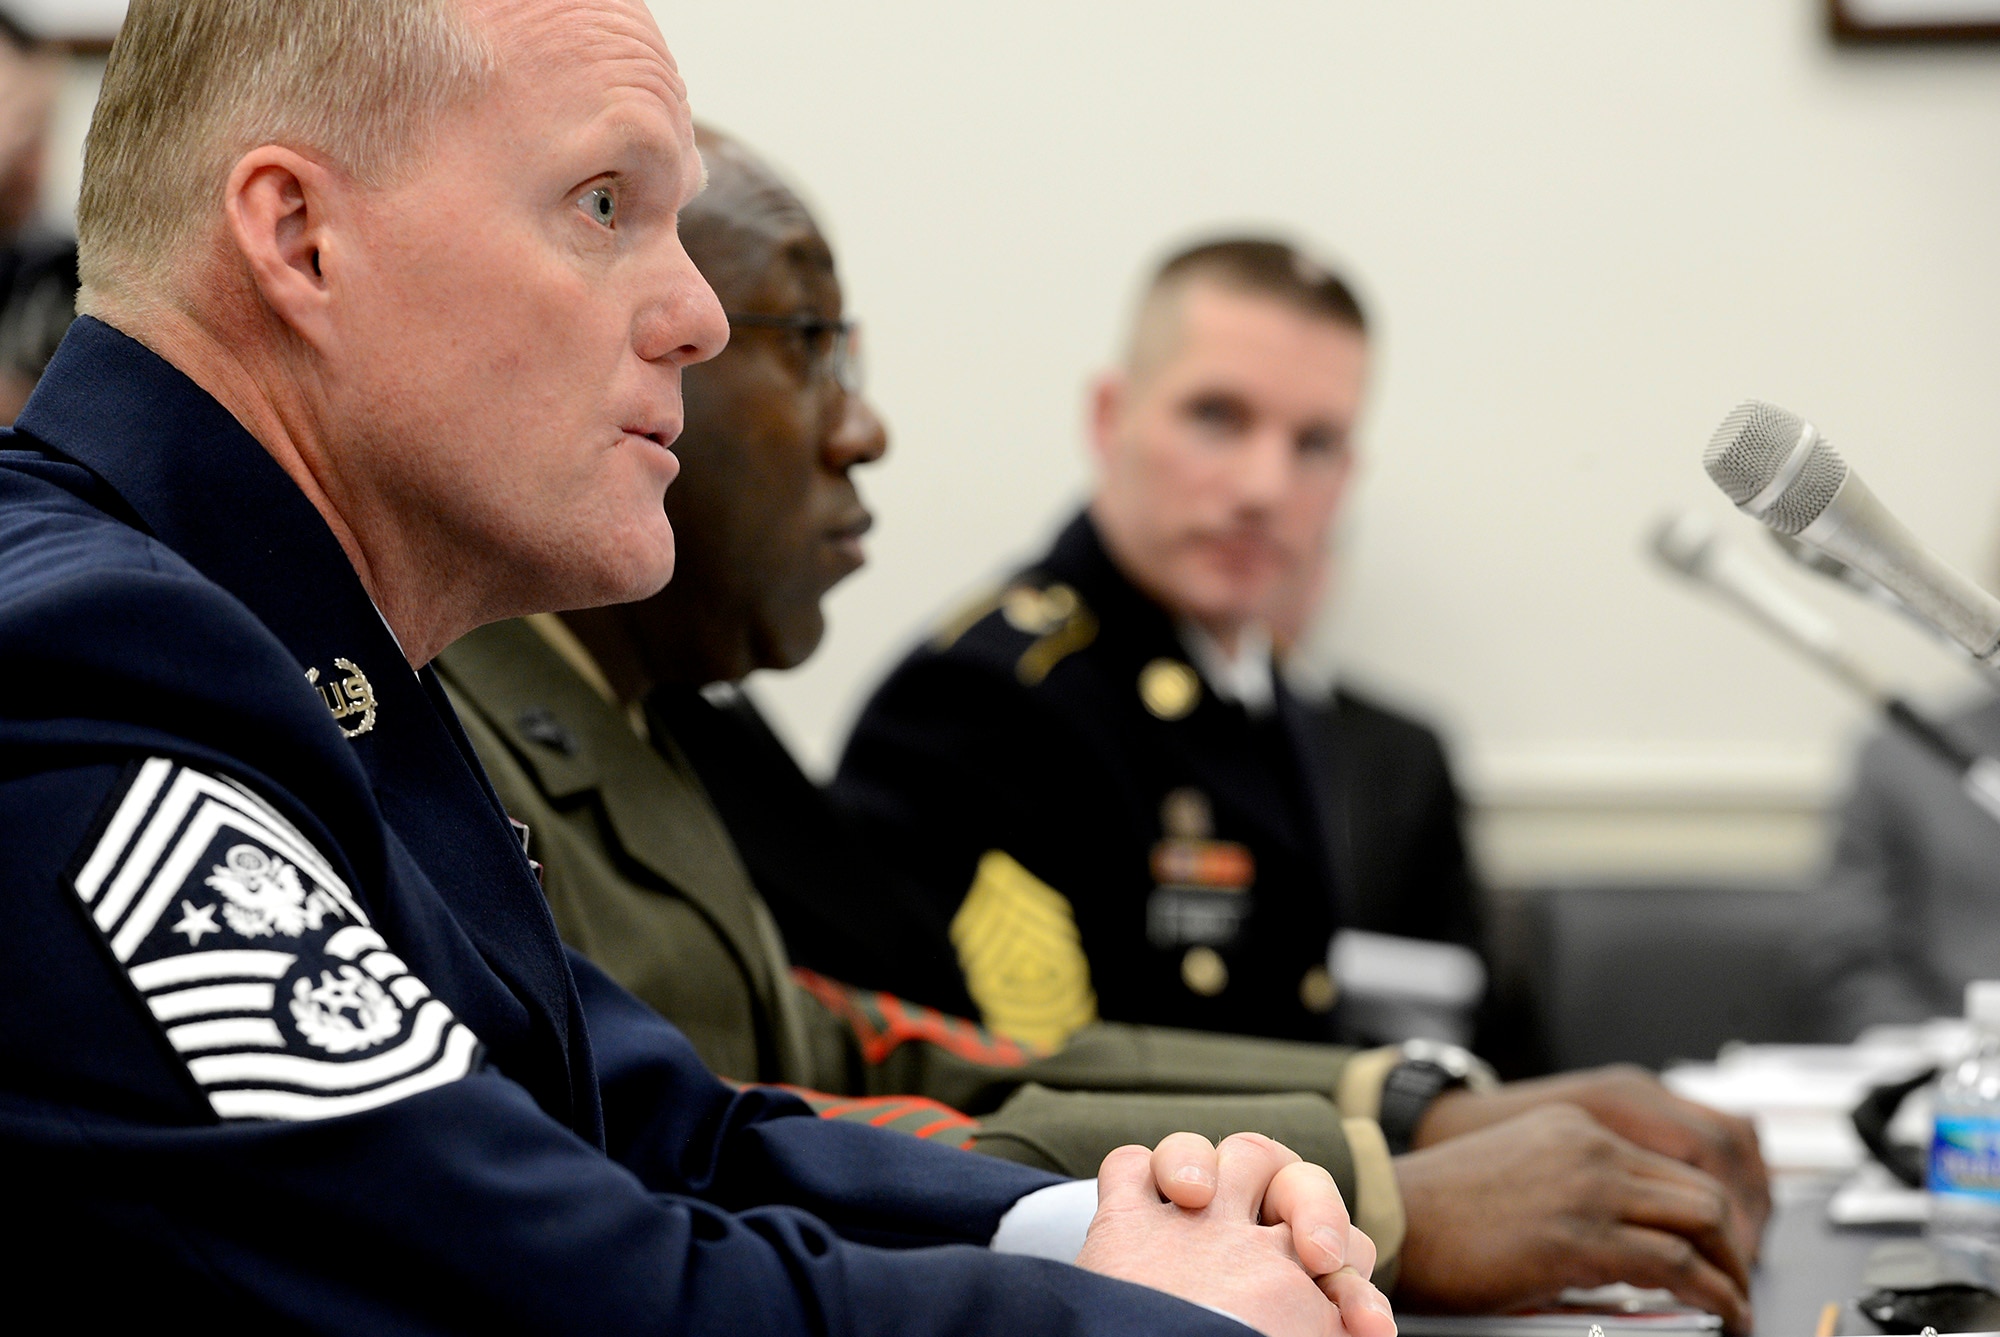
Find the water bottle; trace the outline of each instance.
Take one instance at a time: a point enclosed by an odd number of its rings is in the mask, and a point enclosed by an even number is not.
[[[1937,1098],[1935,1129],[1931,1145],[1927,1181],[1932,1197],[1931,1238],[2000,1257],[2000,981],[1974,981],[1966,986],[1965,1011],[1972,1033],[1971,1048],[1943,1072]]]

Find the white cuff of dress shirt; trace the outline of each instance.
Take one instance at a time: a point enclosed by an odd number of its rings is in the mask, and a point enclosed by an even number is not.
[[[1097,1207],[1097,1181],[1093,1178],[1055,1184],[1022,1197],[1003,1215],[989,1247],[996,1252],[1037,1257],[1072,1264],[1080,1252]],[[1249,1327],[1239,1316],[1211,1305],[1199,1304],[1201,1308]]]
[[[1072,1264],[1080,1252],[1097,1207],[1097,1184],[1095,1179],[1065,1181],[1025,1195],[1004,1214],[989,1247],[996,1252],[1032,1256]]]

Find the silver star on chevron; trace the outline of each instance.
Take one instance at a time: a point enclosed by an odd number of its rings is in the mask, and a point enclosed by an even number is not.
[[[186,934],[191,947],[196,946],[204,934],[222,932],[215,921],[216,906],[209,905],[198,908],[183,899],[182,904],[184,913],[180,920],[170,928],[172,932]]]

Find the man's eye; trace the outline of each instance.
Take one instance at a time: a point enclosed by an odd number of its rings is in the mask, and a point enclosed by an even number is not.
[[[1297,446],[1300,453],[1311,455],[1336,455],[1344,449],[1345,439],[1343,434],[1333,428],[1310,428],[1298,433]]]
[[[1191,421],[1204,430],[1218,435],[1239,433],[1247,429],[1249,416],[1243,405],[1227,397],[1215,396],[1202,396],[1187,404],[1184,411]]]
[[[794,333],[803,352],[816,359],[825,357],[831,353],[836,327],[830,323],[811,323],[797,326]]]
[[[616,216],[616,200],[609,187],[597,187],[586,192],[578,201],[578,207],[596,222],[608,228],[614,224]]]

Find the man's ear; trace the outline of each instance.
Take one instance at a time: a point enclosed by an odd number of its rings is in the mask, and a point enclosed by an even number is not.
[[[271,311],[309,345],[323,348],[331,335],[328,282],[325,273],[330,195],[338,186],[327,168],[293,151],[272,144],[253,149],[237,162],[228,180],[224,202],[229,238],[242,258],[252,282]]]
[[[1093,381],[1090,394],[1090,436],[1093,453],[1101,469],[1107,464],[1115,447],[1129,387],[1129,375],[1121,369],[1103,372]]]

